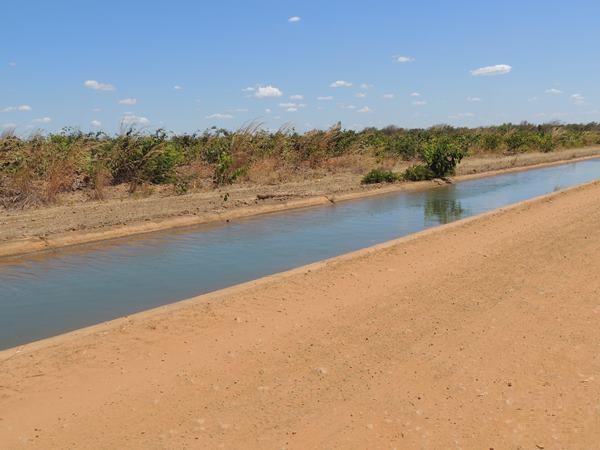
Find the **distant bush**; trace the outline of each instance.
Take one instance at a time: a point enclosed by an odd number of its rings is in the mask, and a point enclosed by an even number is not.
[[[423,165],[415,165],[410,167],[404,172],[402,176],[404,180],[409,181],[421,181],[430,180],[435,178],[435,174],[427,167]]]
[[[367,174],[363,177],[362,182],[364,184],[390,183],[397,182],[400,178],[397,174],[389,170],[379,169],[373,169]]]
[[[496,151],[501,147],[502,141],[502,135],[493,133],[495,134],[489,133],[491,134],[484,134],[481,139],[481,146],[483,150],[488,151],[492,151],[492,152]]]
[[[538,149],[542,152],[550,152],[554,150],[556,146],[550,133],[539,133],[533,138],[534,142],[533,147]]]

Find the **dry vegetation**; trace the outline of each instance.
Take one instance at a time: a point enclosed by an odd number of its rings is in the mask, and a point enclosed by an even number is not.
[[[390,126],[383,129],[369,128],[359,132],[342,129],[339,124],[326,131],[314,130],[301,134],[288,127],[270,133],[255,123],[233,132],[224,129],[212,128],[202,133],[177,135],[161,130],[151,133],[129,129],[115,136],[98,133],[88,134],[72,129],[65,129],[61,133],[23,138],[6,131],[0,138],[0,206],[7,209],[22,208],[55,203],[61,194],[67,192],[83,192],[88,199],[104,199],[108,188],[125,185],[129,195],[144,195],[159,186],[167,186],[178,195],[193,190],[208,189],[242,181],[259,184],[273,184],[346,172],[365,174],[373,169],[390,169],[399,162],[409,161],[417,165],[405,176],[410,179],[447,174],[433,169],[453,158],[450,172],[463,155],[494,154],[500,156],[578,147],[600,144],[600,124],[568,125],[553,123],[538,126],[524,123],[472,129],[441,126],[424,129],[403,129]]]

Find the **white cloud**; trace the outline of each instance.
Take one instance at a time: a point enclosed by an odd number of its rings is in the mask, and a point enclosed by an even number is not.
[[[246,108],[236,108],[231,111],[236,112],[242,113],[250,111]]]
[[[341,105],[342,110],[343,109],[346,109],[353,110],[358,108],[354,105]]]
[[[205,117],[207,118],[205,119],[209,119],[226,120],[233,119],[234,117],[233,115],[227,114],[215,113]]]
[[[101,108],[97,107],[96,107],[92,109],[92,112],[101,112],[102,110]]]
[[[44,118],[39,118],[34,120],[35,123],[42,123],[46,124],[51,122],[52,121],[50,117],[42,117]]]
[[[253,87],[247,87],[243,89],[242,88],[242,92],[254,92],[255,90],[255,88]]]
[[[84,86],[87,88],[94,90],[107,91],[113,91],[116,89],[114,85],[106,83],[102,83],[95,80],[88,80],[84,82]]]
[[[478,97],[474,97],[468,96],[466,99],[467,102],[481,102],[482,100],[482,99]]]
[[[145,117],[138,116],[133,114],[125,114],[122,119],[121,122],[124,126],[144,126],[149,125],[150,121]]]
[[[14,123],[4,123],[2,126],[3,129],[13,129],[17,127],[18,126]]]
[[[577,93],[570,96],[570,98],[575,104],[580,105],[581,105],[585,103],[585,97],[582,95]]]
[[[331,83],[330,87],[335,88],[341,88],[339,87],[347,88],[352,87],[352,83],[342,80],[338,80],[332,83]]]
[[[172,87],[174,88],[173,89],[177,91],[183,90],[183,87],[180,85],[176,85]]]
[[[358,110],[359,113],[371,113],[372,111],[372,109],[367,106],[364,107]]]
[[[497,64],[499,65],[487,66],[472,70],[471,73],[472,76],[489,76],[506,74],[512,71],[512,67],[510,65],[502,64]]]
[[[333,100],[333,97],[331,96],[321,96],[316,98],[318,99],[316,100],[321,101],[329,101]]]
[[[268,109],[265,109],[265,113],[270,114],[272,113],[272,110],[270,108],[266,108]]]
[[[417,97],[421,96],[421,94],[417,92],[413,92],[408,95],[412,97]]]
[[[528,102],[535,102],[539,99],[536,97],[532,97],[528,99]]]
[[[546,94],[557,95],[563,94],[563,91],[560,90],[555,88],[551,88],[546,90],[545,91]]]
[[[5,107],[4,109],[0,110],[0,112],[11,112],[16,111],[23,112],[27,112],[32,110],[32,106],[24,104],[22,105]]]
[[[297,16],[292,16],[288,18],[288,22],[295,23],[299,22],[301,21],[301,17]]]
[[[91,126],[95,128],[98,128],[102,126],[102,123],[98,120],[92,120],[90,123]]]
[[[370,89],[374,87],[372,84],[364,83],[363,82],[360,86],[361,89]]]
[[[354,97],[359,98],[366,98],[367,96],[367,94],[363,92],[360,92],[354,95],[356,96]]]
[[[303,108],[307,106],[306,104],[300,104],[289,102],[285,103],[280,103],[279,106],[283,108],[288,112],[295,112],[299,110],[301,108]]]
[[[291,98],[289,99],[294,100],[303,100],[303,96],[298,94],[296,94],[289,97]]]
[[[404,63],[413,62],[414,60],[414,58],[413,57],[405,56],[394,56],[393,58],[394,62],[399,63]]]
[[[385,94],[381,97],[384,99],[394,99],[395,97],[395,95],[391,93],[387,93],[389,94]]]
[[[123,99],[120,99],[118,103],[122,105],[133,105],[137,104],[137,99],[135,98],[127,98]]]
[[[428,102],[420,100],[422,101],[413,101],[412,104],[414,106],[423,106],[427,104],[427,103]]]
[[[281,97],[284,93],[279,89],[271,85],[265,86],[257,86],[254,96],[257,98],[268,98]]]

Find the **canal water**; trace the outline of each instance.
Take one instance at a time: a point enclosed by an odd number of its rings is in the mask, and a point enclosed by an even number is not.
[[[454,221],[558,190],[600,178],[600,158],[556,166],[478,179],[416,192],[401,192],[341,203],[255,217],[222,224],[210,225],[45,252],[18,258],[0,258],[0,350],[129,314],[180,300],[373,245],[442,224]]]

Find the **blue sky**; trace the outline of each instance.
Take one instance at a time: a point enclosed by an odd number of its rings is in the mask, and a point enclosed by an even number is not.
[[[406,127],[422,127],[443,123],[471,126],[523,121],[542,122],[554,120],[577,122],[600,121],[600,48],[600,1],[340,1],[334,0],[210,1],[18,1],[2,5],[3,21],[0,36],[0,127],[14,127],[23,134],[35,129],[55,131],[69,125],[85,130],[117,131],[123,122],[151,129],[161,127],[177,132],[191,132],[215,125],[233,129],[255,119],[272,129],[291,123],[299,130],[326,127],[340,120],[346,128],[394,125]]]

